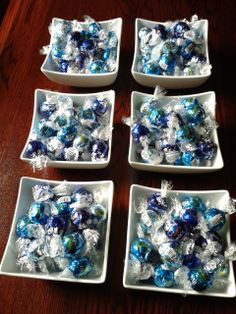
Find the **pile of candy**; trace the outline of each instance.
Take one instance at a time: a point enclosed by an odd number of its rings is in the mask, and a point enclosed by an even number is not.
[[[39,104],[38,109],[39,113],[42,118],[39,121],[37,126],[32,133],[26,151],[27,157],[32,158],[32,163],[36,165],[36,168],[43,168],[44,163],[46,164],[48,160],[71,161],[88,161],[99,162],[107,159],[109,148],[108,142],[112,131],[110,125],[110,121],[111,105],[108,99],[104,97],[89,99],[85,100],[83,104],[75,104],[71,98],[67,96],[52,94],[46,94],[46,100]]]
[[[193,16],[191,23],[186,19],[174,22],[168,22],[164,24],[156,24],[153,28],[147,27],[142,27],[139,31],[138,35],[139,39],[139,52],[137,64],[137,70],[146,74],[166,75],[171,76],[179,76],[202,75],[207,74],[211,67],[207,62],[206,57],[206,43],[204,37],[204,31],[202,26],[202,22],[197,16]]]
[[[60,20],[56,20],[51,30],[51,55],[59,71],[69,73],[75,73],[96,74],[116,71],[117,66],[117,52],[118,38],[115,30],[107,30],[103,28],[101,24],[97,22],[89,16],[85,16],[85,21],[87,24],[83,25],[77,21]]]
[[[142,281],[143,283],[154,284],[158,287],[165,288],[175,287],[186,290],[193,289],[197,291],[202,291],[212,286],[220,288],[226,284],[229,268],[228,261],[231,257],[230,248],[224,252],[224,246],[223,241],[218,233],[226,223],[226,214],[236,211],[230,204],[223,209],[218,209],[208,201],[204,201],[196,195],[181,196],[177,195],[167,196],[165,188],[159,193],[157,192],[149,195],[147,198],[140,198],[138,203],[134,204],[139,220],[137,226],[137,238],[132,241],[130,249],[128,268],[128,275],[131,281],[135,283]]]
[[[133,124],[131,129],[134,147],[139,159],[147,163],[155,165],[162,164],[166,164],[182,166],[211,166],[217,151],[217,147],[211,138],[212,131],[216,128],[216,123],[210,109],[210,105],[206,102],[202,103],[196,98],[173,98],[167,102],[164,97],[156,98],[151,98],[143,99],[142,103],[136,107],[134,113]]]
[[[16,232],[18,237],[16,244],[18,252],[17,263],[21,270],[27,272],[57,273],[63,277],[74,277],[78,278],[83,277],[89,274],[93,277],[101,275],[103,260],[103,252],[106,230],[107,210],[104,192],[100,189],[94,191],[94,193],[82,187],[80,187],[72,191],[68,185],[63,184],[53,187],[47,184],[44,185],[40,184],[32,187],[32,192],[34,201],[28,209],[27,214],[19,218],[16,227]]]

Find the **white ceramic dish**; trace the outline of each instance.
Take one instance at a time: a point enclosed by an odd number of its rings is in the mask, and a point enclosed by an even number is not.
[[[47,55],[41,67],[41,71],[51,80],[57,83],[71,86],[84,87],[101,87],[111,85],[115,80],[117,76],[119,68],[120,45],[121,41],[122,21],[121,17],[109,20],[99,22],[105,30],[115,31],[117,35],[118,39],[117,52],[117,66],[115,71],[107,73],[95,74],[80,74],[72,73],[72,74],[60,72],[55,64],[52,59],[50,51]],[[53,18],[52,22],[53,26],[57,21],[62,20],[58,18]],[[89,24],[86,22],[81,22],[81,26],[86,26]]]
[[[134,202],[137,202],[140,198],[145,198],[151,194],[151,193],[160,192],[160,189],[156,189],[139,185],[132,185],[130,190],[129,211],[127,233],[126,252],[124,269],[123,280],[123,284],[125,288],[135,289],[142,290],[147,290],[159,292],[176,293],[183,294],[200,295],[218,297],[235,297],[236,293],[236,290],[234,274],[232,262],[229,262],[229,272],[227,280],[227,286],[217,289],[212,287],[202,292],[198,292],[194,290],[183,291],[182,289],[174,288],[159,288],[153,284],[139,283],[135,284],[130,280],[128,272],[128,263],[130,246],[133,240],[137,239],[136,227],[139,217],[134,208]],[[179,197],[183,196],[194,195],[198,195],[204,201],[208,200],[214,204],[219,208],[223,208],[228,204],[229,200],[229,195],[228,191],[224,190],[202,191],[183,191],[173,190],[168,192],[167,196],[174,196],[178,194]],[[229,219],[227,219],[226,225],[221,229],[219,233],[223,239],[226,247],[230,242],[230,232]]]
[[[180,76],[165,76],[161,75],[149,74],[142,73],[137,70],[137,62],[139,54],[139,40],[138,36],[139,30],[143,27],[148,27],[152,28],[158,23],[166,26],[166,23],[159,22],[153,21],[137,18],[135,24],[135,48],[133,62],[131,71],[134,78],[139,84],[149,87],[155,87],[159,85],[165,88],[176,89],[193,88],[202,85],[206,81],[207,81],[211,74],[210,68],[208,73],[204,75]],[[208,20],[204,19],[199,21],[199,27],[203,29],[205,46],[205,53],[208,65],[210,64],[209,60],[208,45]]]
[[[58,273],[51,273],[47,275],[40,273],[28,273],[20,271],[16,264],[17,252],[16,254],[15,242],[17,239],[15,232],[17,222],[20,216],[26,214],[28,209],[33,201],[32,194],[32,187],[38,184],[45,183],[55,186],[61,183],[61,181],[41,180],[28,177],[22,177],[20,183],[15,211],[10,233],[0,267],[0,274],[12,276],[40,279],[44,279],[62,281],[81,283],[101,284],[105,281],[106,277],[108,253],[109,241],[110,227],[114,186],[112,181],[102,181],[80,182],[66,182],[72,189],[76,189],[78,187],[83,187],[93,192],[94,190],[101,189],[105,190],[105,198],[104,202],[107,208],[107,216],[106,231],[104,237],[104,244],[102,245],[103,255],[100,266],[102,270],[101,274],[97,276],[93,276],[87,275],[87,277],[79,279],[73,278],[58,277]]]
[[[27,162],[31,164],[32,159],[28,158],[26,153],[26,149],[32,133],[38,124],[39,120],[41,119],[38,112],[38,108],[39,104],[45,100],[45,94],[62,95],[68,96],[72,98],[74,104],[81,104],[84,100],[89,99],[93,99],[96,97],[105,97],[109,99],[111,105],[110,118],[110,127],[112,130],[114,112],[115,98],[115,92],[112,90],[103,92],[86,94],[75,94],[61,93],[40,89],[36,89],[34,97],[34,109],[32,122],[30,132],[24,148],[21,154],[20,159]],[[105,161],[91,162],[93,161],[56,161],[52,160],[48,161],[47,166],[51,167],[62,168],[90,169],[97,169],[106,167],[110,161],[111,155],[112,135],[109,140],[109,150],[107,158]]]
[[[130,165],[134,168],[141,170],[157,172],[176,173],[200,173],[213,172],[221,169],[224,165],[220,148],[216,129],[214,129],[212,133],[212,138],[213,142],[217,145],[217,152],[213,162],[212,166],[179,166],[163,164],[155,165],[149,164],[144,162],[138,158],[135,150],[135,146],[130,129],[130,140],[129,153],[128,160]],[[160,99],[164,104],[168,102],[177,97],[181,99],[181,98],[192,97],[196,97],[201,103],[208,102],[210,111],[215,118],[215,105],[216,101],[214,92],[206,92],[204,93],[195,94],[180,96],[164,96]],[[153,95],[147,94],[142,93],[134,91],[131,97],[131,124],[135,119],[135,110],[140,108],[140,104],[142,103],[144,99],[153,98]]]

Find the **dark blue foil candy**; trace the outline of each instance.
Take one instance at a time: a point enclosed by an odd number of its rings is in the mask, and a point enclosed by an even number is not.
[[[149,133],[149,129],[145,126],[141,124],[136,123],[132,128],[131,133],[132,131],[132,135],[135,141],[139,142],[140,141],[140,137],[145,136]]]
[[[194,290],[199,291],[203,291],[207,289],[211,284],[212,280],[211,276],[204,271],[201,267],[197,267],[195,268],[190,270],[188,276],[191,283],[191,286]]]
[[[178,221],[169,221],[165,226],[165,231],[168,238],[172,240],[178,241],[182,239],[185,235],[185,228],[183,223]]]
[[[215,156],[217,149],[217,147],[215,143],[214,143],[210,140],[203,139],[197,143],[196,155],[206,160],[210,160]]]
[[[54,103],[50,103],[46,101],[44,101],[39,104],[39,112],[42,116],[46,118],[50,117],[51,114],[56,111],[56,104]]]
[[[108,108],[108,104],[107,99],[98,99],[96,98],[92,105],[92,109],[96,115],[101,116],[105,114],[107,112]]]
[[[47,220],[45,225],[45,229],[48,235],[61,234],[65,232],[67,226],[67,222],[66,221],[63,217],[59,216],[50,216]]]
[[[183,37],[185,32],[190,30],[190,28],[188,24],[182,21],[179,22],[175,24],[173,29],[174,35],[174,37],[178,38],[179,37]]]
[[[193,208],[189,209],[187,209],[181,212],[181,214],[180,218],[182,222],[186,225],[187,229],[192,227],[196,227],[198,223],[197,210]]]
[[[148,209],[151,210],[152,210],[158,213],[162,213],[166,211],[168,208],[167,199],[164,197],[160,197],[162,196],[158,193],[153,193],[148,199]]]
[[[189,267],[187,268],[192,269],[198,267],[202,265],[201,260],[198,258],[197,258],[195,254],[187,254],[189,255],[184,255],[183,258],[183,265]]]
[[[161,24],[156,24],[154,27],[154,29],[161,38],[161,39],[165,40],[167,37],[167,32],[165,26]]]
[[[41,142],[36,140],[30,140],[28,144],[26,149],[26,153],[29,157],[33,157],[37,155],[46,155],[47,153],[47,149],[45,145]]]
[[[106,158],[108,154],[108,146],[106,142],[102,140],[97,140],[92,146],[92,154],[94,155],[95,159]]]
[[[73,225],[78,226],[82,226],[82,228],[84,224],[88,224],[87,223],[91,218],[90,214],[88,213],[86,209],[73,209],[71,213],[71,220],[73,224]]]

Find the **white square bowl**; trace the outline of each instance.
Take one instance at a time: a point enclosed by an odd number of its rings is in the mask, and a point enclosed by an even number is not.
[[[54,95],[62,95],[67,96],[72,98],[74,104],[79,104],[83,103],[86,99],[94,99],[97,97],[106,97],[109,101],[111,105],[110,116],[110,120],[109,122],[111,131],[112,129],[114,112],[115,100],[115,92],[112,90],[97,93],[83,94],[76,94],[62,93],[56,92],[40,89],[36,89],[34,96],[34,108],[33,115],[30,132],[27,140],[23,150],[21,154],[20,159],[31,164],[32,159],[28,157],[26,153],[26,149],[32,133],[38,124],[38,123],[41,118],[38,112],[38,108],[40,103],[46,100],[45,94]],[[47,166],[52,167],[58,168],[89,169],[98,169],[105,168],[109,164],[111,156],[112,137],[111,135],[108,142],[109,148],[107,159],[104,161],[60,161],[50,160],[47,162]]]
[[[17,239],[15,230],[19,217],[27,214],[27,210],[33,201],[32,192],[32,187],[36,185],[45,183],[54,186],[55,186],[63,182],[60,181],[44,180],[27,177],[21,177],[20,183],[15,211],[13,220],[8,240],[0,267],[0,274],[4,275],[22,277],[37,279],[42,279],[62,281],[81,283],[101,284],[105,281],[106,277],[108,253],[109,244],[110,226],[112,209],[113,193],[114,185],[112,181],[101,181],[79,182],[65,182],[73,189],[80,187],[85,188],[92,192],[98,189],[103,189],[105,192],[105,202],[107,209],[107,216],[106,229],[104,237],[104,243],[102,243],[103,258],[100,265],[102,271],[100,275],[96,276],[87,275],[87,277],[78,279],[76,278],[71,278],[59,277],[57,273],[51,273],[47,275],[42,273],[28,273],[20,271],[16,264],[17,258],[16,246],[15,243]]]
[[[117,63],[116,70],[112,72],[106,73],[92,74],[88,74],[66,73],[60,72],[58,68],[52,59],[50,51],[48,53],[41,67],[41,70],[45,76],[47,76],[50,80],[60,84],[72,86],[83,87],[101,87],[111,85],[115,80],[117,76],[119,68],[120,46],[121,41],[122,21],[121,17],[105,21],[99,21],[103,29],[116,32],[118,38],[117,51],[117,57],[116,61]],[[64,19],[54,18],[53,17],[52,24],[53,25],[59,21]],[[82,27],[85,27],[90,23],[86,22],[80,22]],[[51,47],[51,40],[50,45]]]
[[[153,28],[157,23],[166,26],[167,22],[165,23],[147,20],[145,19],[137,18],[135,24],[135,48],[133,62],[131,72],[135,80],[140,84],[149,87],[155,87],[158,85],[168,89],[178,89],[191,88],[199,86],[209,79],[211,72],[210,67],[207,74],[203,75],[179,76],[173,76],[169,75],[163,76],[164,75],[147,74],[139,72],[137,68],[137,63],[139,55],[139,39],[138,37],[139,31],[142,27],[146,27]],[[208,45],[208,20],[203,19],[199,21],[199,26],[203,31],[204,41],[205,45],[205,49],[206,63],[210,64],[209,58]]]
[[[212,137],[213,142],[217,145],[217,152],[215,157],[213,160],[212,166],[181,166],[164,164],[154,165],[143,162],[142,160],[138,158],[135,149],[135,144],[132,137],[131,128],[130,131],[130,142],[128,160],[131,167],[141,170],[157,172],[174,173],[200,173],[213,172],[221,169],[224,165],[220,148],[216,128],[212,132]],[[210,107],[208,108],[215,119],[215,107],[216,101],[214,92],[210,91],[210,92],[195,94],[179,96],[164,96],[158,100],[165,104],[172,100],[177,98],[180,99],[192,97],[196,97],[202,104],[207,101]],[[144,99],[153,98],[153,95],[138,92],[134,91],[131,96],[131,124],[136,120],[135,111],[139,110],[140,106]]]
[[[144,290],[148,290],[158,292],[176,293],[181,294],[199,295],[217,297],[236,297],[236,290],[233,266],[231,260],[229,263],[229,272],[227,280],[227,286],[217,289],[212,287],[202,292],[198,292],[194,290],[190,290],[186,291],[182,289],[174,288],[161,288],[154,285],[140,282],[135,284],[130,280],[128,272],[128,267],[129,253],[131,244],[137,237],[136,227],[139,220],[139,216],[135,210],[134,203],[143,198],[147,198],[152,193],[160,192],[162,190],[139,185],[132,185],[130,189],[129,210],[127,233],[126,251],[123,278],[123,284],[125,288]],[[173,190],[168,192],[167,196],[178,196],[179,197],[184,196],[197,195],[204,201],[208,200],[219,208],[224,208],[229,203],[229,195],[228,191],[224,190],[195,191]],[[226,247],[230,244],[230,230],[229,219],[227,219],[224,227],[219,232],[223,240]]]

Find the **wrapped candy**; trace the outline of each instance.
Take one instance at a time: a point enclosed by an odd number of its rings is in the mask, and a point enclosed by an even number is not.
[[[18,237],[16,242],[17,254],[17,264],[22,271],[31,272],[41,272],[48,274],[55,271],[60,276],[80,278],[86,276],[90,273],[96,275],[101,273],[101,261],[103,253],[100,248],[104,245],[107,215],[107,209],[104,200],[104,192],[95,190],[93,194],[93,192],[83,187],[79,187],[72,191],[65,182],[54,187],[47,184],[37,184],[32,189],[34,201],[30,206],[26,215],[19,217],[16,227],[16,233]],[[100,193],[100,203],[96,203],[95,198],[98,199],[97,194]]]
[[[129,277],[130,282],[138,283],[143,280],[149,280],[149,283],[153,282],[157,287],[166,288],[181,288],[187,292],[190,288],[196,291],[203,291],[213,286],[216,288],[221,287],[226,283],[229,270],[229,260],[235,260],[236,247],[232,244],[226,251],[223,241],[217,232],[224,227],[226,220],[226,215],[235,212],[231,199],[228,205],[221,209],[214,207],[214,202],[202,199],[196,195],[179,195],[178,193],[174,196],[167,192],[173,187],[166,181],[162,181],[162,187],[160,192],[151,193],[145,197],[140,198],[134,204],[137,217],[137,236],[132,238],[130,245],[128,265]]]
[[[161,92],[154,93],[153,97],[143,98],[142,102],[138,104],[134,111],[134,118],[131,124],[131,133],[133,141],[133,147],[136,152],[137,158],[146,163],[157,165],[161,164],[165,165],[186,166],[211,166],[214,160],[217,152],[217,146],[212,139],[212,132],[217,126],[214,118],[207,108],[209,104],[206,101],[202,102],[196,97],[186,97],[166,99],[163,97]]]
[[[111,105],[110,101],[105,97],[95,97],[92,99],[86,99],[84,103],[74,104],[72,98],[62,95],[55,95],[45,94],[46,100],[39,104],[39,113],[41,118],[32,133],[26,151],[26,156],[32,159],[33,166],[37,169],[42,169],[51,160],[65,161],[69,162],[82,161],[102,162],[107,159],[109,150],[109,139],[111,135],[110,121]]]
[[[212,67],[207,61],[206,56],[206,44],[204,36],[203,29],[200,24],[201,20],[198,20],[198,16],[194,16],[191,21],[185,20],[187,19],[166,23],[166,25],[158,24],[151,28],[145,26],[140,29],[138,34],[139,44],[139,52],[137,65],[138,71],[147,74],[152,74],[170,76],[179,76],[202,75]]]
[[[58,70],[65,73],[94,74],[112,72],[116,70],[117,66],[117,53],[118,39],[116,31],[103,28],[102,25],[90,17],[85,16],[85,20],[87,24],[76,21],[58,20],[60,19],[55,20],[52,28],[51,26],[51,44],[49,49],[48,49]],[[42,109],[42,110],[46,109],[46,111],[51,110],[46,102]]]
[[[154,282],[156,286],[161,287],[168,288],[173,286],[174,282],[174,272],[170,270],[165,268],[165,266],[161,265],[160,265],[156,267],[154,271]]]

